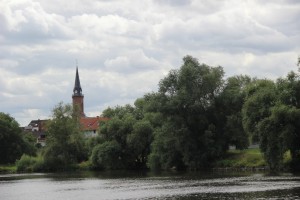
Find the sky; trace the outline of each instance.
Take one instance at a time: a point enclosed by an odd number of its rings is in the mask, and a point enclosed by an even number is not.
[[[300,54],[300,1],[295,0],[173,0],[59,0],[0,0],[0,112],[8,113],[18,121],[20,125],[25,126],[32,120],[50,118],[52,109],[60,102],[71,103],[77,64],[84,96],[85,112],[87,116],[99,116],[105,108],[133,104],[135,100],[147,93],[157,91],[159,82],[172,69],[179,69],[183,62],[182,58],[188,54],[196,58],[201,62],[211,66],[222,66],[226,77],[243,74],[253,77],[274,79],[286,76],[289,71],[297,69],[297,59]]]

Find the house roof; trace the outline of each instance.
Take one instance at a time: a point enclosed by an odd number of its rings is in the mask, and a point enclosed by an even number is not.
[[[98,117],[82,117],[80,120],[80,122],[82,130],[86,131],[97,130],[99,127],[99,122],[104,121],[110,120],[108,119],[110,118],[100,117],[96,116]]]
[[[38,131],[42,132],[46,131],[46,125],[49,120],[47,119],[43,120],[37,119],[39,120],[33,120],[29,123],[27,127],[24,127],[24,129],[28,128],[29,126],[31,130],[33,128],[36,127],[40,129]]]

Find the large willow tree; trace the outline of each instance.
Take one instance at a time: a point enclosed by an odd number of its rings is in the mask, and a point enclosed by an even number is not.
[[[218,120],[216,111],[216,98],[220,95],[224,83],[223,79],[224,73],[222,67],[212,67],[204,64],[200,64],[197,59],[190,56],[183,57],[183,64],[180,69],[170,71],[168,75],[160,81],[158,94],[152,96],[156,102],[156,110],[163,115],[163,121],[162,126],[156,128],[149,164],[153,168],[168,168],[175,167],[179,169],[185,168],[196,169],[209,166],[210,162],[224,153],[227,147],[226,141],[223,129]]]

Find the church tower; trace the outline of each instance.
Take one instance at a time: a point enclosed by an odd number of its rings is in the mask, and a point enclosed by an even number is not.
[[[85,117],[84,110],[84,103],[83,98],[84,100],[84,95],[82,93],[82,89],[80,83],[79,75],[78,71],[78,67],[76,67],[76,74],[74,87],[73,92],[72,98],[73,100],[73,107],[77,106],[82,117]]]

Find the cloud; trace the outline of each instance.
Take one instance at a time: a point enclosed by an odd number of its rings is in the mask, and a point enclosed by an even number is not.
[[[92,0],[81,1],[77,0],[71,2],[64,0],[42,0],[38,1],[30,0],[23,0],[17,1],[5,0],[0,2],[0,70],[0,85],[1,111],[9,113],[19,121],[23,126],[33,119],[50,117],[52,108],[59,102],[71,103],[71,98],[75,75],[76,63],[77,59],[83,91],[85,95],[85,109],[88,115],[99,115],[106,107],[133,103],[135,99],[148,92],[156,91],[159,80],[165,76],[170,69],[175,69],[181,66],[183,57],[188,54],[198,58],[200,62],[215,66],[223,66],[227,76],[242,74],[275,79],[280,76],[284,76],[291,70],[295,70],[297,58],[299,54],[300,30],[300,2],[292,0],[286,1],[281,0],[271,1],[244,1],[232,0],[226,1],[166,0],[162,1],[152,0],[143,1],[131,0],[96,1]]]
[[[142,71],[150,71],[159,69],[162,63],[159,62],[153,58],[146,56],[142,49],[138,49],[134,50],[129,50],[122,55],[116,57],[111,59],[108,58],[104,63],[106,70],[110,71],[116,71],[122,73],[134,73]]]
[[[45,11],[38,2],[30,1],[24,1],[10,1],[2,7],[1,11],[2,11],[1,17],[4,29],[1,31],[7,39],[4,41],[7,43],[29,44],[40,43],[44,43],[54,39],[65,39],[68,31],[67,27],[63,26],[64,21],[64,17],[54,14],[46,13]]]

